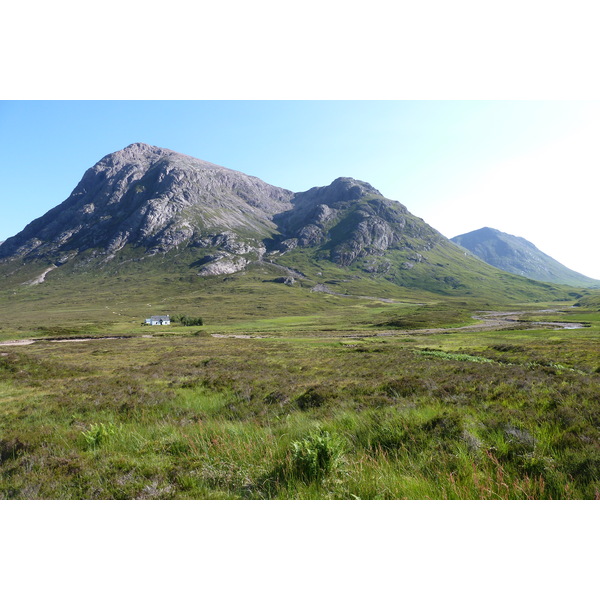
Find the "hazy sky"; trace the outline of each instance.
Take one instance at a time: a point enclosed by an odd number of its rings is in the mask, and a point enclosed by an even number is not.
[[[3,217],[0,223],[0,240],[15,234],[31,221],[67,198],[86,170],[107,154],[135,142],[145,142],[177,151],[261,178],[266,182],[296,191],[326,185],[341,175],[369,182],[389,198],[402,202],[409,210],[449,237],[487,226],[528,239],[540,249],[575,271],[600,279],[600,210],[600,180],[596,174],[600,163],[600,102],[546,101],[233,101],[0,101],[0,205]]]

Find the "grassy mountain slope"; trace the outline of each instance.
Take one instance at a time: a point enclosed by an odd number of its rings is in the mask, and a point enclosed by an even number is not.
[[[17,282],[0,290],[0,307],[3,314],[12,316],[0,325],[0,338],[5,339],[59,335],[141,334],[140,323],[152,314],[184,314],[202,317],[206,325],[214,331],[233,326],[243,331],[306,326],[319,329],[369,328],[395,322],[399,316],[436,307],[434,323],[439,323],[440,307],[448,324],[468,324],[474,311],[530,302],[574,301],[572,288],[542,284],[499,272],[498,279],[492,277],[494,269],[479,262],[492,274],[448,271],[454,279],[463,278],[465,287],[452,287],[445,281],[430,280],[425,265],[410,271],[410,277],[423,277],[423,281],[405,281],[403,286],[378,274],[365,273],[359,266],[341,267],[327,260],[317,260],[312,249],[298,249],[282,257],[275,263],[256,261],[240,272],[221,276],[199,277],[194,253],[186,250],[174,255],[170,253],[135,259],[114,260],[100,268],[94,268],[93,263],[71,263],[48,273],[42,285],[23,285]],[[291,286],[280,282],[289,276],[285,265],[291,265],[304,276],[296,275]],[[427,320],[420,316],[419,322],[427,327]],[[140,249],[130,249],[133,256]]]

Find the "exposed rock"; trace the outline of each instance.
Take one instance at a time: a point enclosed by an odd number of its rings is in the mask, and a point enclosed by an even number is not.
[[[325,224],[331,221],[335,218],[338,213],[338,211],[332,208],[325,204],[321,204],[317,206],[314,217],[316,222],[320,224]]]
[[[16,257],[43,258],[56,262],[61,257],[71,257],[90,249],[93,256],[111,260],[128,245],[144,248],[148,256],[184,246],[214,249],[224,253],[201,268],[201,275],[231,273],[241,270],[250,260],[260,260],[266,252],[265,241],[273,251],[284,253],[299,248],[322,248],[333,262],[345,266],[370,255],[381,255],[389,249],[417,247],[422,250],[442,238],[426,225],[410,215],[403,205],[385,198],[371,184],[345,177],[339,178],[328,185],[297,194],[268,184],[256,178],[169,150],[137,143],[105,157],[87,171],[68,199],[0,246],[0,258]]]
[[[295,284],[296,280],[292,277],[281,277],[271,280],[275,283],[281,283],[289,286],[293,286]]]
[[[278,215],[274,219],[283,235],[275,249],[286,252],[289,242],[303,248],[320,247],[327,252],[330,260],[342,266],[348,266],[360,259],[373,255],[380,255],[391,249],[406,249],[426,251],[445,239],[421,220],[411,215],[402,204],[384,198],[380,192],[367,183],[348,178],[338,178],[331,185],[296,194],[292,200],[293,208]]]
[[[324,231],[316,225],[310,224],[301,229],[298,233],[297,244],[302,247],[314,246],[320,244],[324,239]]]
[[[348,265],[354,262],[357,258],[370,254],[381,253],[393,246],[399,239],[399,233],[381,218],[372,216],[362,211],[358,211],[357,216],[362,219],[349,234],[348,239],[334,247],[331,252],[331,259],[336,262],[342,265]],[[404,225],[401,223],[398,224],[400,228]]]
[[[46,275],[53,270],[57,268],[56,264],[52,266],[48,268],[35,278],[25,283],[24,285],[37,285],[44,282],[45,280]]]
[[[292,250],[297,247],[299,242],[298,238],[294,237],[280,241],[275,248],[275,250],[284,253]]]
[[[67,200],[27,226],[23,231],[0,245],[0,262],[16,259],[39,259],[59,266],[68,260],[78,270],[100,267],[128,251],[139,261],[141,257],[168,253],[174,250],[203,276],[232,274],[245,268],[249,263],[288,253],[301,253],[313,264],[328,259],[342,267],[355,266],[368,273],[380,274],[391,280],[402,278],[417,280],[415,267],[421,262],[427,262],[427,251],[442,245],[442,254],[462,258],[462,252],[422,220],[410,214],[401,203],[387,199],[369,183],[346,177],[337,178],[329,185],[297,193],[273,186],[253,177],[172,151],[143,144],[133,144],[124,149],[106,156],[86,172]],[[456,288],[460,283],[442,272],[431,287]],[[284,284],[290,285],[304,276],[289,268],[280,272]],[[331,291],[315,286],[314,291]]]
[[[332,290],[327,286],[324,284],[317,284],[310,290],[313,292],[319,292],[323,293],[334,294],[333,290]]]
[[[388,273],[392,266],[391,262],[389,260],[385,260],[379,257],[370,257],[365,260],[362,267],[365,272],[372,273]]]
[[[230,274],[243,270],[249,261],[242,257],[235,257],[223,254],[207,264],[197,273],[201,276],[219,275]]]

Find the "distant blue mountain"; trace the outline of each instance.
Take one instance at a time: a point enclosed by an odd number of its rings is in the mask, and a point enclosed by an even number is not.
[[[485,227],[480,229],[451,238],[453,242],[468,250],[485,262],[495,267],[505,271],[539,281],[587,287],[593,287],[600,286],[600,281],[585,276],[566,267],[541,251],[532,243],[523,238],[511,235],[489,227]]]

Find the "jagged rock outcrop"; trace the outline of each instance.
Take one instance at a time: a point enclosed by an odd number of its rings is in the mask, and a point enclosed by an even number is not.
[[[200,270],[198,274],[204,276],[230,274],[240,271],[248,264],[248,260],[240,256],[233,256],[227,253],[219,253],[219,254],[209,256],[210,261],[204,266]]]
[[[292,277],[280,277],[272,280],[272,282],[277,283],[281,283],[289,286],[293,286],[296,282],[296,280]]]

